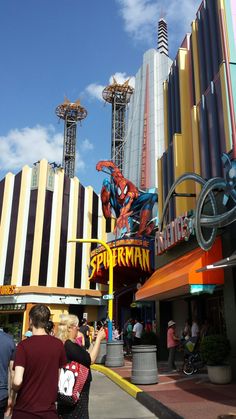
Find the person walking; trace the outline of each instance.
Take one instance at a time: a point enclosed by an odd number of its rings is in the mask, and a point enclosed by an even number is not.
[[[131,350],[133,342],[133,330],[132,319],[131,317],[128,321],[128,323],[126,329],[126,341],[127,355],[131,354]]]
[[[167,347],[169,351],[168,364],[168,368],[169,372],[176,372],[177,370],[175,363],[176,346],[177,347],[178,346],[180,338],[176,335],[175,328],[176,323],[172,320],[171,319],[168,323],[167,336]]]
[[[58,418],[55,404],[57,397],[58,388],[59,370],[67,361],[64,347],[61,341],[48,333],[48,324],[51,314],[49,309],[46,305],[38,304],[31,308],[29,313],[30,325],[33,334],[30,339],[26,339],[20,342],[17,347],[14,365],[15,372],[12,387],[17,396],[13,410],[12,419],[32,419],[37,417],[39,419],[54,419]]]
[[[84,336],[85,348],[88,349],[90,345],[90,329],[87,323],[87,319],[83,318],[81,322],[81,325],[79,329],[80,332],[83,333]]]
[[[90,385],[92,378],[90,369],[90,365],[95,362],[99,351],[101,341],[105,338],[105,332],[102,326],[98,332],[97,331],[96,339],[89,352],[75,343],[79,321],[77,316],[73,315],[61,315],[60,324],[59,322],[57,336],[64,344],[67,360],[67,362],[75,361],[89,369],[89,373],[82,390],[78,401],[75,405],[69,406],[58,400],[58,414],[60,419],[89,419],[89,414],[88,410]]]
[[[94,338],[95,330],[94,326],[94,322],[90,322],[88,326],[89,326],[89,334],[90,344],[93,342]]]
[[[198,338],[199,336],[199,332],[200,332],[197,320],[196,318],[193,318],[191,329],[191,337],[194,338]]]
[[[13,401],[12,400],[11,394],[9,394],[8,388],[11,388],[11,384],[13,373],[13,364],[15,353],[15,344],[13,338],[2,330],[0,332],[0,419],[4,419],[4,412],[8,416],[11,409]],[[8,377],[10,377],[10,381],[8,384]]]
[[[135,323],[133,327],[133,334],[134,342],[133,340],[134,345],[138,345],[141,344],[141,337],[143,329],[143,325],[141,324],[137,318],[135,319]]]
[[[85,345],[85,343],[84,334],[78,330],[77,329],[77,333],[75,341],[78,345],[84,347]]]
[[[191,328],[190,323],[188,319],[186,319],[182,333],[182,339],[187,340],[191,337]]]
[[[122,331],[120,334],[119,329],[114,325],[116,324],[113,324],[112,329],[112,340],[119,340],[121,335],[122,335]]]

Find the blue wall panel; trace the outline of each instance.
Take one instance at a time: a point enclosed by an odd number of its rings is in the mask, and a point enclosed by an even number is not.
[[[211,171],[211,176],[215,177],[223,175],[222,174],[221,156],[220,149],[220,140],[219,135],[218,118],[216,102],[216,98],[214,90],[213,83],[212,84],[212,88],[206,96],[208,123],[209,143]]]
[[[209,179],[211,177],[210,156],[209,150],[208,135],[208,127],[207,112],[206,108],[205,97],[203,96],[199,106],[200,114],[200,128],[201,148],[200,146],[201,161],[202,175],[205,179]]]
[[[220,153],[226,152],[226,145],[225,130],[224,123],[223,106],[222,101],[221,84],[220,79],[221,78],[217,77],[214,84],[215,86],[215,96],[217,109],[218,119],[219,134],[220,144]]]
[[[212,61],[213,77],[217,74],[219,70],[220,56],[219,33],[218,35],[218,23],[217,21],[218,17],[218,13],[216,10],[216,2],[214,1],[208,1],[207,4],[207,9],[209,26],[210,42],[210,49],[209,53],[211,54]]]
[[[204,5],[201,9],[201,13],[203,25],[203,30],[204,50],[205,55],[206,73],[206,78],[207,88],[213,79],[213,69],[212,62],[211,49],[210,38],[209,25],[208,12]]]
[[[198,24],[198,29],[197,36],[198,42],[199,60],[200,72],[200,76],[201,94],[203,94],[204,93],[207,87],[206,70],[205,55],[204,50],[203,23],[202,21],[200,12],[198,12],[198,16],[197,20]]]

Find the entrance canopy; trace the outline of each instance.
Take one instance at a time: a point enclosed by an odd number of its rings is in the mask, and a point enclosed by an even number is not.
[[[223,269],[219,269],[216,271],[195,272],[208,264],[212,264],[222,258],[221,238],[219,236],[212,247],[209,251],[204,251],[199,248],[195,249],[181,257],[155,271],[151,277],[146,282],[136,293],[136,300],[153,300],[157,299],[161,300],[181,295],[188,294],[192,285],[219,285],[224,283],[224,273]]]
[[[236,266],[236,255],[235,251],[232,255],[224,259],[218,261],[212,264],[210,264],[199,269],[198,270],[197,272],[202,272],[208,270],[224,268],[228,268],[231,267]]]

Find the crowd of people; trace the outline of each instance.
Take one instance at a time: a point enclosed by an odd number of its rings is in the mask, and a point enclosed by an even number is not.
[[[58,418],[63,419],[71,419],[75,418],[88,419],[89,390],[92,377],[90,367],[95,361],[99,351],[101,341],[108,338],[108,326],[106,320],[94,322],[89,324],[85,318],[80,322],[77,316],[70,314],[62,314],[56,328],[51,319],[50,309],[44,304],[37,304],[29,311],[29,327],[24,336],[23,340],[16,346],[12,336],[0,329],[0,375],[1,379],[0,392],[0,419],[4,419],[4,414],[8,416],[12,415],[12,419],[32,419],[36,417],[44,419]],[[59,371],[63,370],[64,366],[71,362],[75,362],[87,369],[86,379],[78,401],[72,405],[65,404],[58,396],[58,387],[60,383]],[[113,321],[112,330],[112,340],[123,339],[126,352],[130,354],[132,345],[139,345],[144,331],[149,332],[153,329],[150,321],[144,324],[137,319],[130,318],[120,331]]]
[[[50,309],[44,304],[37,304],[29,311],[29,328],[25,334],[23,340],[16,346],[11,335],[0,330],[0,378],[0,419],[4,419],[4,415],[12,415],[12,419],[32,419],[36,417],[44,419],[58,418],[63,419],[71,419],[75,418],[88,419],[89,415],[88,409],[90,384],[92,379],[90,367],[96,360],[102,339],[108,340],[108,327],[106,321],[99,321],[88,324],[87,319],[82,319],[80,324],[77,316],[70,314],[62,314],[55,330],[55,326],[51,319]],[[206,319],[200,328],[197,319],[193,318],[192,322],[186,321],[179,337],[176,332],[176,324],[174,320],[169,321],[167,327],[168,371],[177,371],[175,362],[176,350],[181,342],[190,340],[201,341],[210,331],[210,324]],[[87,374],[78,401],[72,405],[66,405],[58,396],[59,370],[72,361],[83,366]],[[113,321],[112,334],[112,340],[123,339],[125,354],[130,355],[133,345],[140,345],[143,341],[143,337],[152,334],[156,336],[155,326],[150,320],[144,323],[136,319],[129,318],[120,331]]]
[[[89,415],[88,410],[89,390],[92,377],[90,367],[96,360],[99,350],[101,341],[106,338],[106,332],[103,326],[96,331],[91,339],[90,334],[90,329],[84,320],[79,331],[79,320],[77,316],[70,314],[62,314],[56,332],[53,323],[50,319],[51,315],[49,308],[42,304],[37,304],[29,311],[29,332],[16,348],[13,338],[1,329],[0,334],[0,382],[0,419],[11,415],[12,419],[31,419],[35,418],[48,419],[58,418],[63,419],[71,419],[75,418],[88,419]],[[72,405],[64,405],[62,400],[57,402],[58,396],[59,372],[65,365],[72,362],[78,363],[88,370],[87,377],[77,402]],[[89,345],[92,339],[94,344]]]
[[[211,333],[212,333],[211,325],[206,318],[200,328],[198,323],[197,318],[193,317],[191,324],[188,319],[186,320],[180,336],[177,335],[176,330],[176,325],[175,321],[171,320],[168,322],[167,333],[167,346],[169,354],[168,359],[168,370],[171,372],[176,372],[177,370],[175,362],[176,352],[177,348],[184,344],[187,340],[188,343],[190,340],[194,347],[200,344],[204,337]]]

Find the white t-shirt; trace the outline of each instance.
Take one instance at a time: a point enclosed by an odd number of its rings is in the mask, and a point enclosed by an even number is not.
[[[197,324],[198,323],[193,322],[191,329],[191,336],[193,337],[197,337],[199,333],[199,328]]]
[[[141,323],[137,322],[133,327],[133,332],[135,332],[135,337],[137,338],[141,338],[141,334],[142,334],[143,327]]]

